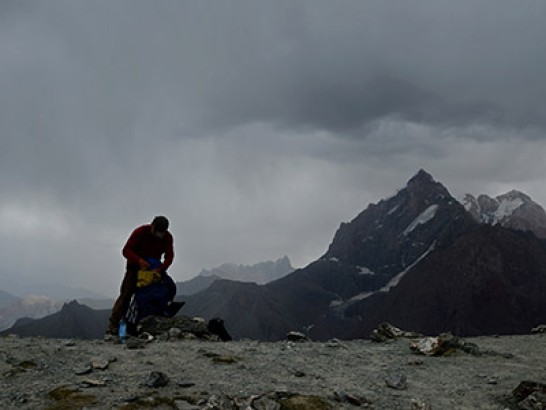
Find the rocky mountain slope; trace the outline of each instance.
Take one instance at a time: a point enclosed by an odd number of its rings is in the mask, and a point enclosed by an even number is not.
[[[176,282],[177,290],[177,294],[185,296],[195,294],[207,289],[217,280],[222,279],[218,276],[214,275],[206,276],[201,276],[199,275],[195,277],[186,281]]]
[[[464,335],[523,332],[543,319],[541,312],[542,303],[533,289],[544,289],[545,273],[539,262],[543,260],[544,244],[531,235],[517,234],[500,227],[493,230],[483,228],[447,190],[422,169],[400,190],[392,197],[370,205],[352,221],[341,225],[325,255],[315,262],[263,287],[251,287],[225,282],[187,299],[186,314],[222,316],[235,336],[274,340],[293,329],[305,331],[318,340],[334,337],[369,337],[366,333],[380,322],[392,317],[398,326],[412,329],[416,325],[423,331],[452,330]],[[494,312],[506,312],[505,321],[499,320],[499,315],[489,316]],[[499,296],[486,294],[490,287],[498,289]],[[438,285],[451,283],[453,288]],[[516,303],[507,303],[503,296]],[[505,309],[504,304],[516,309]]]
[[[546,238],[546,213],[542,207],[525,194],[516,190],[513,190],[505,194],[493,198],[483,194],[478,196],[477,198],[470,194],[466,194],[461,202],[465,208],[478,222],[495,225],[499,224],[503,227],[532,232],[539,238]]]
[[[452,243],[455,238],[476,224],[462,206],[453,198],[442,184],[433,180],[432,176],[421,169],[396,195],[377,204],[372,204],[351,222],[342,224],[336,233],[333,241],[323,259],[344,262],[359,268],[363,275],[384,275],[390,279],[399,274],[433,250],[442,248]]]
[[[400,278],[402,274],[432,251],[446,247],[458,236],[467,230],[478,225],[459,203],[450,196],[448,191],[424,171],[420,171],[394,196],[377,204],[372,204],[352,221],[341,225],[325,255],[317,261],[261,288],[250,288],[234,284],[220,283],[215,289],[187,298],[186,313],[199,315],[212,314],[223,317],[236,337],[257,337],[261,339],[274,339],[282,337],[288,330],[310,328],[335,305],[340,305],[386,286]]]
[[[140,344],[140,348],[98,340],[90,341],[80,340],[8,337],[0,338],[0,376],[2,387],[0,394],[0,409],[80,409],[85,408],[118,409],[152,408],[187,410],[221,409],[232,410],[296,409],[305,410],[345,410],[359,408],[386,409],[530,409],[544,403],[545,376],[543,363],[546,356],[546,338],[544,334],[521,336],[483,337],[465,340],[474,345],[474,354],[455,349],[449,356],[426,356],[413,353],[408,340],[400,339],[384,344],[361,340],[318,342],[264,342],[248,341],[221,343],[172,338]]]
[[[459,335],[524,334],[544,321],[546,309],[546,300],[543,296],[546,291],[546,247],[532,234],[504,229],[498,226],[491,227],[484,225],[462,236],[450,247],[430,254],[427,258],[408,272],[398,285],[387,292],[377,292],[345,307],[344,311],[334,310],[324,317],[310,330],[310,334],[323,337],[333,333],[342,338],[368,337],[373,329],[384,321],[426,334],[436,334],[449,331]]]

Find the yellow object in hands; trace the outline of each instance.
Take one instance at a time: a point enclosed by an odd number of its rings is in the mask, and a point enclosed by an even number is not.
[[[161,273],[159,272],[154,271],[150,270],[139,270],[138,273],[137,282],[137,286],[138,288],[145,287],[152,284],[156,282],[159,282],[161,278]]]

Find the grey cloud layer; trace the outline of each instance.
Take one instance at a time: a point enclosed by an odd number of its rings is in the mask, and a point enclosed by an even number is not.
[[[107,112],[113,111],[118,121],[133,122],[140,109],[156,111],[151,116],[172,116],[180,121],[180,127],[231,126],[257,121],[270,122],[288,127],[301,126],[338,131],[357,129],[374,120],[395,116],[408,121],[437,123],[449,126],[464,123],[489,123],[521,127],[544,126],[544,95],[546,88],[542,67],[546,64],[546,48],[539,39],[545,38],[546,5],[540,2],[515,3],[507,1],[456,2],[426,1],[406,3],[369,2],[338,4],[327,2],[277,2],[271,4],[243,1],[226,3],[162,1],[152,4],[145,2],[54,3],[51,7],[41,3],[22,40],[34,56],[22,73],[18,72],[15,85],[53,95],[53,90],[69,86],[74,94],[56,96],[69,106],[75,100],[85,108],[95,108],[97,118],[111,127],[111,132],[124,130]],[[153,106],[142,105],[145,98],[155,99]]]
[[[16,259],[25,258],[24,271],[30,276],[45,263],[49,272],[81,272],[78,280],[87,280],[99,270],[105,283],[116,288],[122,266],[118,247],[133,226],[160,212],[171,216],[180,251],[179,266],[187,275],[223,262],[250,263],[288,253],[297,264],[312,260],[324,251],[338,224],[402,184],[422,166],[455,190],[503,189],[516,184],[540,201],[546,194],[542,189],[545,125],[546,3],[537,1],[488,0],[387,2],[383,0],[363,1],[173,1],[59,1],[27,2],[7,0],[0,3],[0,173],[0,220],[5,230],[0,232],[0,259],[12,261],[9,269],[22,270]],[[52,224],[65,227],[50,240],[46,232]],[[87,257],[98,262],[101,268],[80,266]],[[46,244],[27,256],[26,245]]]

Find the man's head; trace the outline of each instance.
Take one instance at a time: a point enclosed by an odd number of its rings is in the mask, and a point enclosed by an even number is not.
[[[167,218],[163,216],[156,216],[153,220],[151,224],[153,234],[161,238],[163,238],[165,233],[168,229],[169,225],[169,222]]]

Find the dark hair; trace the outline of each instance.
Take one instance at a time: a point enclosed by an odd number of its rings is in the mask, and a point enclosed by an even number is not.
[[[163,216],[157,216],[153,218],[152,224],[157,232],[166,232],[169,226],[169,222],[167,218]]]

